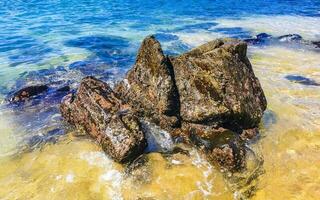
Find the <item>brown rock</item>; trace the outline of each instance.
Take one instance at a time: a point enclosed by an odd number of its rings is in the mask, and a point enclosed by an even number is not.
[[[22,89],[14,93],[12,97],[8,100],[13,103],[23,102],[30,99],[30,98],[40,94],[48,90],[49,87],[46,85],[36,85],[34,86],[29,86]]]
[[[226,144],[220,147],[217,147],[213,149],[211,155],[208,156],[220,165],[221,168],[226,169],[230,171],[237,171],[243,169],[245,166],[245,151],[242,145],[234,141],[234,143]]]
[[[104,151],[113,159],[121,163],[130,161],[134,159],[142,153],[146,146],[146,140],[144,134],[141,129],[139,121],[127,105],[122,104],[110,87],[105,83],[92,77],[88,77],[83,79],[76,95],[71,94],[66,96],[63,100],[60,108],[63,117],[70,123],[79,128],[83,129],[100,143]]]
[[[215,125],[227,127],[234,127],[249,128],[257,126],[266,107],[266,99],[259,82],[255,76],[250,63],[246,55],[247,46],[246,43],[232,39],[220,39],[205,44],[177,57],[172,57],[171,60],[173,65],[175,77],[175,82],[177,86],[180,98],[180,113],[182,120],[189,122],[210,125]]]
[[[179,126],[179,98],[175,84],[172,66],[170,60],[163,54],[160,43],[152,36],[149,36],[143,41],[138,53],[135,65],[133,67],[128,73],[125,79],[117,85],[115,90],[125,102],[131,105],[140,116],[150,118],[155,123],[163,128],[168,129]]]

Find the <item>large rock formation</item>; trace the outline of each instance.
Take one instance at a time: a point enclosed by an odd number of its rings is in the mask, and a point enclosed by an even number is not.
[[[172,63],[174,67],[175,79],[178,88],[180,99],[180,113],[183,120],[188,122],[204,124],[214,124],[230,128],[234,127],[249,128],[257,126],[266,107],[266,100],[258,80],[255,76],[250,63],[246,55],[247,46],[246,43],[232,39],[219,39],[214,41],[207,43],[180,56],[171,58]]]
[[[76,95],[70,95],[65,98],[61,107],[62,115],[71,123],[83,129],[100,142],[105,151],[116,160],[120,162],[131,160],[141,153],[146,145],[144,134],[136,115],[143,120],[150,121],[168,131],[175,137],[180,137],[199,146],[213,159],[225,168],[230,170],[239,169],[244,166],[245,151],[244,146],[245,141],[257,135],[257,127],[266,108],[267,102],[259,82],[255,76],[251,65],[246,55],[247,45],[243,42],[233,39],[218,39],[203,45],[177,57],[168,57],[164,55],[159,42],[152,35],[144,40],[137,56],[136,62],[123,81],[116,86],[114,91],[105,83],[91,77],[84,79]]]
[[[83,79],[76,95],[72,94],[65,96],[61,105],[61,113],[66,120],[77,127],[83,129],[99,142],[106,153],[115,160],[122,163],[133,160],[142,153],[147,144],[144,134],[140,126],[140,123],[135,114],[131,112],[130,107],[122,103],[116,96],[116,95],[106,83],[92,77],[88,77]]]
[[[152,36],[150,36],[143,41],[138,53],[135,64],[133,67],[128,73],[125,79],[117,86],[115,90],[125,102],[131,105],[140,116],[147,117],[157,124],[165,128],[175,127],[179,126],[179,99],[177,89],[175,85],[172,65],[169,59],[164,55],[159,42]]]

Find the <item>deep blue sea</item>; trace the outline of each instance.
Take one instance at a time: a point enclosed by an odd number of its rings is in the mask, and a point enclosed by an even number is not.
[[[0,168],[0,183],[10,189],[0,189],[0,199],[43,199],[48,190],[39,187],[44,184],[59,199],[63,193],[70,194],[67,199],[72,199],[72,190],[65,185],[59,187],[48,181],[55,170],[51,165],[63,170],[54,175],[55,180],[77,180],[77,176],[83,178],[81,184],[75,185],[85,188],[90,187],[90,191],[107,191],[102,197],[96,198],[89,191],[78,199],[129,199],[122,190],[123,173],[114,174],[114,168],[106,168],[100,179],[111,181],[112,188],[97,189],[98,181],[85,179],[90,168],[80,165],[85,172],[77,174],[77,167],[71,165],[57,167],[54,160],[42,158],[39,151],[60,155],[58,150],[50,149],[63,138],[69,137],[68,132],[71,128],[63,122],[59,113],[59,102],[66,93],[55,93],[55,89],[69,85],[74,92],[83,77],[92,75],[108,82],[111,86],[121,79],[134,63],[137,51],[143,38],[153,34],[161,43],[166,54],[175,55],[185,52],[196,46],[220,37],[232,37],[242,39],[253,38],[260,33],[270,34],[274,38],[288,34],[299,34],[305,43],[275,40],[261,44],[249,45],[248,54],[256,74],[260,81],[270,104],[262,122],[262,138],[265,138],[257,148],[265,158],[264,168],[266,176],[262,178],[257,190],[258,199],[311,199],[320,193],[319,187],[320,181],[319,161],[320,109],[320,49],[308,44],[320,40],[320,0],[253,0],[184,0],[45,0],[0,0],[0,162],[4,162]],[[193,154],[191,163],[197,163],[196,168],[203,171],[205,178],[198,178],[197,171],[187,167],[181,169],[182,182],[187,183],[184,189],[180,187],[170,190],[151,181],[150,186],[140,186],[141,197],[153,197],[157,199],[213,199],[229,199],[230,194],[236,200],[241,192],[239,187],[222,186],[222,181],[214,175],[207,175],[216,173],[211,166],[204,161],[196,161],[198,154]],[[51,88],[48,93],[22,105],[10,105],[6,100],[12,93],[26,86],[46,83]],[[111,165],[102,154],[91,154],[85,158],[92,164],[92,160],[99,159]],[[66,150],[66,155],[61,155],[60,163],[79,162],[65,156],[78,154]],[[175,181],[165,176],[160,178],[155,176],[153,180],[158,180],[160,185]],[[6,163],[13,157],[23,161]],[[37,187],[41,192],[30,195],[27,190],[37,191]],[[17,167],[12,172],[2,173],[13,166]],[[171,174],[169,168],[162,169],[164,174]],[[63,174],[66,167],[75,171]],[[58,149],[69,149],[69,143]],[[32,188],[22,189],[26,182]],[[23,164],[34,163],[35,168]],[[134,186],[126,189],[134,193]],[[192,172],[196,175],[190,177],[185,175]],[[28,157],[24,157],[26,151],[30,153]],[[87,143],[82,150],[87,151]],[[271,192],[279,189],[278,193]],[[90,193],[90,198],[85,196]]]

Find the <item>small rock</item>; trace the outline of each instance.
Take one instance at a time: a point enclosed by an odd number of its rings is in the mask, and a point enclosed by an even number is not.
[[[312,43],[315,47],[316,48],[320,48],[320,41],[312,41]]]
[[[238,171],[244,168],[246,163],[245,162],[245,155],[246,155],[245,151],[243,147],[239,142],[235,141],[232,143],[226,144],[220,147],[217,147],[213,149],[211,155],[209,155],[214,161],[218,163],[221,168],[226,169],[229,171]]]
[[[36,96],[48,90],[49,87],[46,85],[37,85],[33,86],[29,86],[22,89],[18,91],[13,94],[9,101],[13,103],[23,102],[28,100],[32,97]]]
[[[279,37],[278,38],[279,41],[282,42],[291,42],[296,41],[294,42],[299,41],[303,40],[302,39],[302,36],[301,36],[297,34],[289,34],[287,35],[283,35]]]

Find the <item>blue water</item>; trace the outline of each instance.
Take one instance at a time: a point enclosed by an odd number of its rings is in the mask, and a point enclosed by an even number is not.
[[[107,0],[1,0],[0,6],[0,100],[5,98],[14,91],[27,85],[38,84],[50,84],[50,87],[56,88],[66,85],[70,85],[75,88],[83,76],[94,75],[112,84],[121,79],[134,62],[136,53],[141,41],[145,36],[153,34],[160,40],[166,53],[174,55],[185,51],[209,39],[213,39],[221,35],[239,38],[249,38],[257,34],[251,30],[238,24],[226,27],[218,23],[222,19],[228,19],[235,20],[245,18],[255,19],[256,16],[262,16],[266,19],[271,19],[275,16],[291,16],[295,19],[318,19],[320,15],[320,1],[315,0],[289,1],[260,0],[250,1],[193,0],[179,1],[167,1]],[[1,114],[14,113],[16,123],[23,129],[23,136],[32,146],[46,139],[49,134],[49,141],[56,132],[59,137],[64,129],[58,110],[58,104],[63,94],[56,95],[49,95],[40,100],[26,105],[15,107],[4,104],[1,108]],[[318,27],[306,27],[314,30]]]

